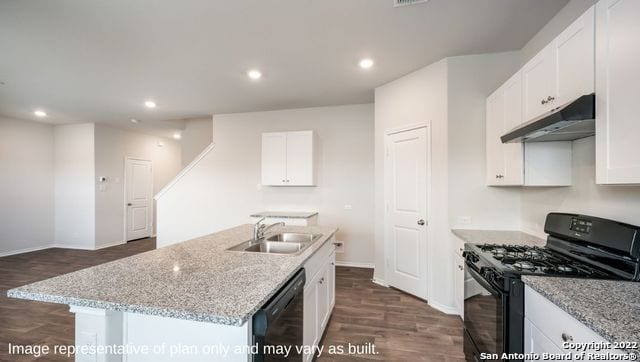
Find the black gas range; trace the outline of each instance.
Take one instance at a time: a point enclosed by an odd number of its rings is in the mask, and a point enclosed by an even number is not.
[[[600,218],[576,214],[550,213],[546,218],[545,231],[548,235],[546,245],[542,246],[524,245],[517,243],[510,245],[486,244],[465,244],[466,270],[477,283],[465,284],[464,321],[464,348],[467,361],[482,361],[481,354],[524,353],[524,284],[519,278],[523,275],[532,275],[577,278],[591,278],[640,281],[640,227]]]

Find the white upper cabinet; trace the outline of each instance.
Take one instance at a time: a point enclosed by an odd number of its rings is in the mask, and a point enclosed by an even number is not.
[[[262,136],[262,185],[286,185],[286,155],[287,151],[286,144],[286,133],[282,132],[276,133],[264,133]]]
[[[523,86],[523,122],[527,122],[551,110],[585,94],[594,93],[594,8],[592,7],[583,14],[522,68]]]
[[[556,93],[556,68],[554,62],[554,48],[553,44],[549,44],[539,53],[530,60],[522,69],[523,85],[523,100],[524,120],[525,122],[537,117],[550,110],[555,102]]]
[[[266,186],[315,186],[314,157],[314,131],[298,131],[296,132],[274,132],[262,134],[262,184]]]
[[[559,106],[583,95],[593,93],[595,89],[594,81],[595,57],[595,8],[592,7],[566,29],[554,40],[556,73],[557,76],[555,97],[558,101],[550,103],[555,107]]]
[[[518,73],[486,99],[486,154],[487,166],[486,181],[487,185],[496,186],[523,185],[523,147],[522,143],[503,144],[499,138],[522,121],[522,109],[521,105],[522,93],[521,73]]]
[[[638,87],[640,81],[640,0],[601,0],[596,5],[596,167],[596,181],[600,184],[640,184],[640,149],[637,142],[640,137],[640,122],[637,109],[640,99],[640,91]]]

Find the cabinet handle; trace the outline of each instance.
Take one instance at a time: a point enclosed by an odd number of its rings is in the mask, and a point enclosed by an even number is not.
[[[544,105],[547,103],[548,103],[548,101],[544,99],[542,101],[541,99],[541,104]]]
[[[573,341],[573,337],[572,336],[567,334],[568,333],[562,333],[561,337],[564,342]]]
[[[322,277],[319,281],[320,284],[323,284],[324,280],[324,277]]]
[[[464,249],[463,248],[459,248],[459,249],[460,252],[464,252]]]
[[[464,267],[462,265],[458,265],[458,267],[460,270],[464,270]]]
[[[282,182],[285,183],[287,181],[283,179]]]
[[[547,98],[547,102],[551,102],[555,100],[555,97],[551,96],[548,96]]]

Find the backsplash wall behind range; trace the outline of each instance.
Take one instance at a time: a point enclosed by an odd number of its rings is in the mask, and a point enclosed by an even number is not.
[[[572,187],[550,188],[523,188],[521,198],[521,214],[523,230],[538,235],[542,235],[546,213],[553,211],[579,213],[612,219],[640,226],[640,186],[611,186],[595,185],[595,137],[590,137],[573,142],[573,183]]]

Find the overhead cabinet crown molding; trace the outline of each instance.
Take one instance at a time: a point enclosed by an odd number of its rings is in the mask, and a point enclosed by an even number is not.
[[[315,186],[315,131],[297,131],[295,132],[271,132],[262,134],[262,185],[267,186]]]

